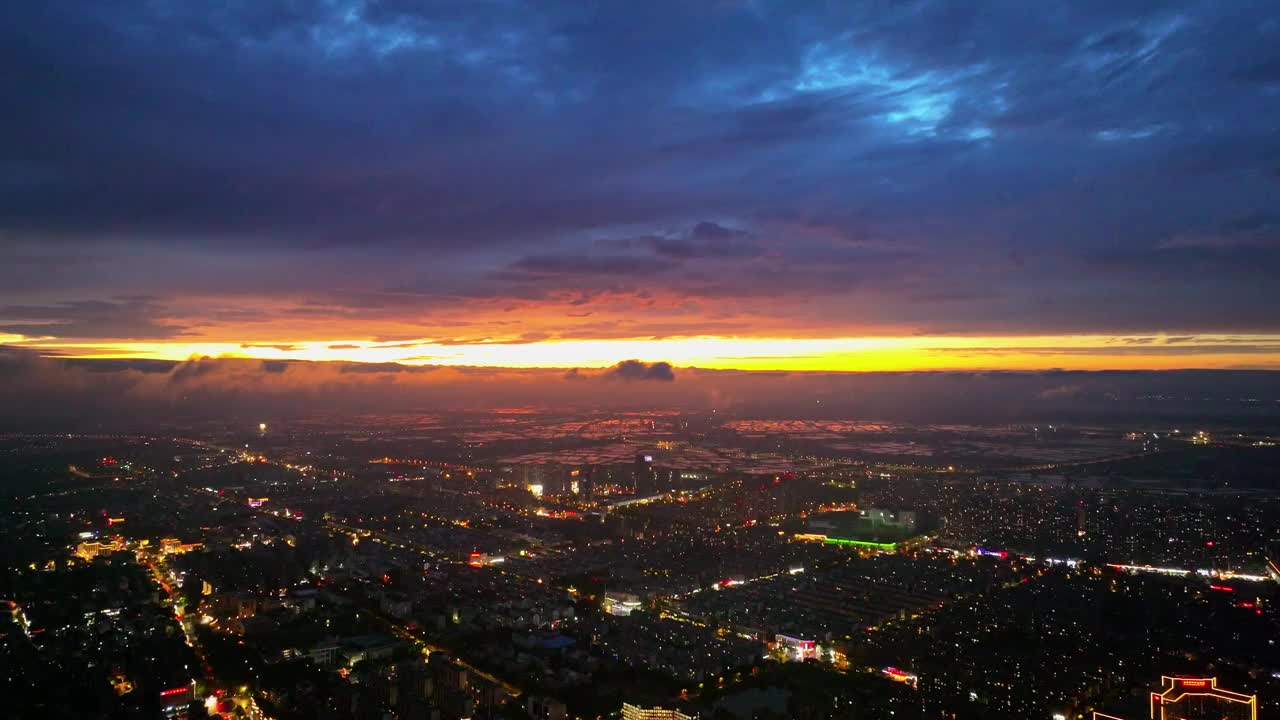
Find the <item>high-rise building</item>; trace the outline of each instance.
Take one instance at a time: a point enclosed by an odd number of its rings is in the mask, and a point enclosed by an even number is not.
[[[1257,720],[1257,696],[1223,689],[1219,687],[1216,677],[1180,677],[1162,676],[1160,692],[1152,691],[1149,696],[1150,720]],[[1117,716],[1095,711],[1093,720],[1125,720]]]
[[[567,469],[557,463],[537,463],[522,466],[522,478],[524,486],[537,496],[559,496],[565,494],[566,485],[564,481]]]
[[[653,455],[639,454],[635,458],[632,475],[633,487],[636,493],[647,493],[656,491],[656,474],[653,467]]]
[[[579,478],[577,479],[578,487],[577,493],[580,499],[588,501],[594,499],[595,493],[595,481],[597,468],[593,466],[584,468]]]

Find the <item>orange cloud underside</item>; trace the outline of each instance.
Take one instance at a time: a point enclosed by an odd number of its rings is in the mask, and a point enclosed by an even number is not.
[[[1280,368],[1280,335],[1225,335],[1178,337],[1149,336],[1059,335],[1055,336],[798,338],[696,337],[661,339],[617,339],[510,342],[439,343],[428,340],[387,343],[364,339],[344,339],[242,343],[162,341],[148,342],[70,342],[53,338],[0,337],[0,342],[73,357],[185,359],[195,355],[319,361],[391,362],[410,364],[533,368],[606,367],[628,358],[713,369],[813,371],[904,371],[960,369],[1080,369]]]

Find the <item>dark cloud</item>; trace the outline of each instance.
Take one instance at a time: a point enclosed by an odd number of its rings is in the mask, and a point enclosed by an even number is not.
[[[707,221],[703,221],[695,225],[691,233],[693,239],[708,242],[724,241],[747,234],[743,231],[728,228],[713,222]]]
[[[254,344],[246,343],[239,346],[243,349],[272,349],[284,352],[299,350],[300,346],[295,344]],[[330,346],[331,349],[346,347],[352,348],[357,346],[352,345],[348,346]]]
[[[622,361],[604,372],[601,376],[607,379],[615,379],[627,381],[637,380],[642,381],[649,380],[667,382],[671,382],[676,379],[673,367],[667,362],[660,362],[648,363],[635,359]]]
[[[405,373],[409,374],[429,372],[437,368],[429,366],[411,366],[398,363],[388,362],[384,363],[341,363],[338,367],[341,374],[367,374],[374,375],[391,373],[396,374]]]
[[[171,339],[188,333],[188,328],[168,320],[163,307],[145,297],[130,297],[103,301],[93,300],[71,301],[48,305],[16,305],[0,306],[0,331],[29,336],[53,336],[76,339],[118,339],[141,340]]]
[[[564,302],[567,294],[647,290],[674,303],[710,299],[745,304],[777,321],[844,330],[850,317],[888,327],[1021,332],[1163,330],[1171,317],[1204,331],[1231,317],[1256,330],[1280,330],[1273,312],[1280,261],[1273,212],[1280,142],[1271,121],[1280,111],[1276,28],[1268,1],[1007,3],[993,8],[946,1],[805,3],[725,2],[585,3],[559,0],[456,4],[374,0],[328,3],[233,0],[216,5],[74,1],[18,4],[0,27],[0,103],[7,110],[0,196],[0,332],[88,339],[168,339],[206,326],[270,321],[242,308],[209,308],[198,298],[227,297],[255,309],[259,298],[311,296],[311,301],[272,309],[273,317],[360,322],[371,316],[413,318],[465,302]],[[127,288],[141,288],[161,301],[120,301]],[[1021,310],[1048,302],[1058,309],[1040,320]],[[1122,292],[1124,301],[1072,301]],[[849,247],[883,253],[853,260]]]
[[[750,258],[759,256],[763,251],[760,245],[749,237],[750,233],[742,230],[728,228],[713,222],[703,221],[694,226],[687,235],[674,237],[654,236],[643,238],[641,242],[651,248],[656,255],[679,259],[711,258],[716,259]]]
[[[525,257],[512,264],[508,270],[518,274],[536,275],[635,276],[651,275],[668,271],[676,267],[676,263],[654,258],[616,255],[599,256],[539,255]]]
[[[569,381],[599,380],[610,381],[645,381],[674,382],[676,378],[674,368],[670,363],[662,361],[650,363],[639,360],[631,359],[618,362],[613,366],[600,370],[572,368],[563,373],[562,379]]]
[[[174,369],[175,365],[174,361],[155,359],[138,358],[130,359],[87,359],[69,358],[64,361],[68,368],[82,368],[90,372],[110,374],[132,371],[147,374],[168,374]],[[5,348],[0,348],[1,353]]]

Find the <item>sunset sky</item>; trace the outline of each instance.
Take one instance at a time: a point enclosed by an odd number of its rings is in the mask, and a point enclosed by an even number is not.
[[[405,2],[401,0],[191,3],[88,1],[16,3],[0,26],[0,102],[6,109],[0,156],[0,345],[58,357],[185,359],[194,355],[539,368],[607,368],[626,358],[708,369],[803,370],[1280,368],[1280,21],[1271,2],[746,2]]]

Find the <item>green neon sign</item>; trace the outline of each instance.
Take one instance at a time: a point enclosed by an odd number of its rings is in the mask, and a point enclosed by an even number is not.
[[[836,544],[866,547],[870,547],[883,550],[893,550],[897,548],[897,543],[886,543],[848,539],[842,538],[826,537],[824,542],[830,544]]]

